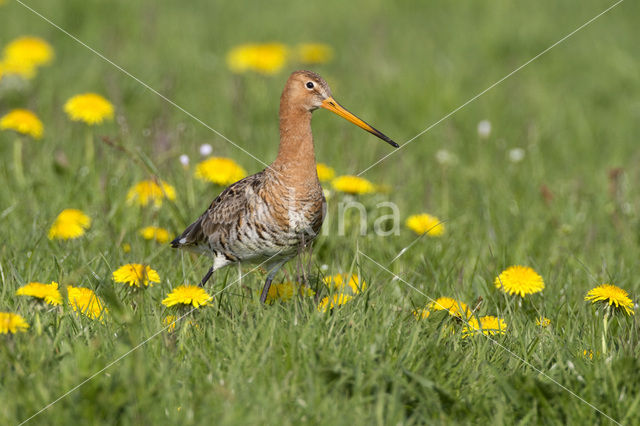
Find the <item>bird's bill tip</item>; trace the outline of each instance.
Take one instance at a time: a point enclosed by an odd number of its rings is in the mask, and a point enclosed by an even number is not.
[[[321,107],[330,111],[349,121],[354,124],[388,143],[395,148],[400,147],[397,143],[382,133],[347,110],[331,97],[329,97],[322,102]]]

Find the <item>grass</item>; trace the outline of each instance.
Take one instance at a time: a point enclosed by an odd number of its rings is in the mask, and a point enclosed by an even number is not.
[[[316,242],[309,272],[311,286],[322,291],[319,276],[353,270],[367,281],[367,291],[330,315],[320,314],[310,298],[263,307],[256,301],[264,274],[252,273],[217,296],[214,306],[195,312],[172,333],[160,332],[167,310],[159,303],[174,286],[199,280],[209,263],[141,239],[136,230],[155,223],[178,233],[202,212],[220,189],[192,179],[177,160],[184,152],[197,162],[199,144],[211,143],[215,155],[232,157],[253,174],[263,166],[15,2],[0,6],[0,45],[24,33],[42,36],[54,46],[57,58],[23,89],[0,91],[0,115],[15,107],[31,107],[45,123],[45,138],[25,143],[26,188],[17,187],[11,162],[13,133],[0,132],[0,239],[0,310],[21,313],[32,326],[27,333],[2,337],[0,348],[0,423],[20,423],[103,368],[110,367],[64,397],[30,422],[48,424],[175,424],[414,423],[575,424],[611,422],[599,411],[624,424],[638,424],[640,413],[638,316],[615,315],[607,334],[607,354],[602,351],[603,313],[582,299],[590,288],[607,281],[626,289],[636,301],[640,290],[640,200],[637,137],[640,133],[637,26],[640,5],[627,1],[363,175],[393,188],[390,193],[362,197],[372,223],[381,212],[376,203],[396,202],[402,219],[424,210],[446,220],[447,234],[441,238],[422,238],[391,264],[393,258],[416,239],[405,227],[395,236],[358,235],[358,221],[348,222],[344,237],[337,232],[338,195],[331,199],[328,232]],[[290,44],[315,40],[334,46],[334,61],[313,68],[327,78],[338,100],[401,144],[609,6],[610,2],[494,1],[486,3],[276,2],[268,4],[193,2],[188,7],[176,2],[79,1],[47,2],[39,0],[25,2],[268,164],[277,154],[277,102],[289,68],[274,76],[234,75],[225,68],[225,53],[238,43],[275,40]],[[359,173],[391,150],[386,144],[322,110],[313,116],[317,158],[344,173]],[[52,282],[92,287],[111,309],[104,324],[74,315],[67,306],[60,312],[35,309],[30,301],[13,295],[27,281]],[[481,298],[478,314],[502,316],[509,325],[504,337],[463,339],[447,332],[455,322],[443,313],[417,323],[410,312],[439,296],[453,296],[473,306]],[[72,95],[88,91],[102,93],[116,105],[116,121],[96,128],[96,166],[82,163],[86,127],[68,122],[61,105]],[[496,291],[492,280],[512,264],[528,264],[545,278],[546,290],[521,301]],[[149,169],[176,187],[180,196],[157,211],[132,207],[125,202],[128,187],[150,176]],[[131,295],[110,280],[112,271],[129,261],[151,263],[163,281],[139,295]],[[57,214],[66,207],[81,208],[94,219],[85,237],[69,242],[48,241],[45,233]],[[235,267],[214,274],[211,293],[237,280]],[[441,166],[434,155],[443,148],[458,157],[455,165]],[[475,126],[484,118],[494,127],[488,140],[479,138]],[[526,157],[519,164],[509,161],[509,150],[523,148]],[[129,149],[131,156],[100,142],[102,136]],[[278,280],[295,277],[299,270],[292,261]],[[534,326],[539,314],[552,319],[549,329]],[[396,279],[365,256],[370,257],[403,279]],[[541,196],[543,186],[553,197]]]

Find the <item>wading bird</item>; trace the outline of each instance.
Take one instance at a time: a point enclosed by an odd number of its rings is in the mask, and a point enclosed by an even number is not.
[[[213,264],[199,285],[204,286],[215,270],[233,263],[244,262],[265,264],[267,276],[260,299],[264,304],[274,276],[285,263],[296,255],[298,249],[314,239],[321,227],[325,211],[325,199],[317,174],[311,123],[312,112],[320,107],[333,112],[397,148],[398,144],[348,111],[336,102],[326,81],[317,74],[309,71],[296,71],[291,74],[282,93],[279,112],[280,142],[278,153],[274,162],[261,172],[245,178],[231,185],[218,195],[205,212],[178,237],[170,243],[174,247],[209,254],[213,257]]]

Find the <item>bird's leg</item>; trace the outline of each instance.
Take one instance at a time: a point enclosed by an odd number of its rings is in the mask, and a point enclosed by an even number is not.
[[[267,296],[273,279],[273,277],[275,273],[276,272],[268,274],[261,295],[260,300],[263,305],[266,301]]]
[[[203,287],[210,278],[213,273],[213,265],[208,271],[204,277],[202,279],[199,285],[201,287]]]
[[[260,300],[263,305],[266,301],[266,299],[273,279],[276,274],[279,270],[289,259],[285,259],[277,262],[277,263],[269,265],[267,269],[268,271],[267,277],[261,294]]]

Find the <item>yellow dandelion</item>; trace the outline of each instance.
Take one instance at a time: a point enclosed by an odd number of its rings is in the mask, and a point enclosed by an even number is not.
[[[136,201],[138,205],[145,206],[152,202],[154,202],[155,207],[160,207],[164,198],[171,200],[175,200],[176,194],[174,187],[161,180],[159,185],[155,180],[146,180],[138,183],[130,189],[127,195],[127,202],[130,203]]]
[[[338,293],[340,294],[335,294],[331,296],[325,297],[319,302],[317,309],[321,312],[327,312],[335,307],[343,305],[351,300],[353,296],[342,293]]]
[[[589,349],[585,349],[582,354],[585,359],[593,360],[594,353],[593,351]]]
[[[90,289],[82,287],[67,286],[68,300],[74,312],[83,314],[91,319],[95,319],[100,318],[103,314],[108,314],[108,309],[103,304],[96,294]]]
[[[329,62],[333,57],[333,49],[329,45],[320,43],[304,43],[298,45],[296,49],[297,56],[299,61],[306,64],[320,64]]]
[[[507,326],[506,322],[502,319],[494,316],[485,316],[480,318],[473,317],[469,319],[467,326],[463,327],[462,332],[462,337],[465,338],[470,336],[477,335],[481,333],[487,335],[506,334]]]
[[[85,93],[74,96],[67,101],[64,106],[64,111],[72,121],[82,121],[89,125],[101,124],[105,120],[112,120],[114,115],[114,107],[110,102],[99,94],[91,93]]]
[[[272,303],[277,300],[286,301],[291,300],[296,293],[302,296],[314,296],[315,292],[307,286],[291,282],[286,282],[284,283],[272,284],[269,289],[266,299],[266,303]]]
[[[0,120],[0,129],[5,130],[12,130],[22,134],[28,135],[36,139],[40,139],[43,134],[43,125],[39,118],[31,111],[24,109],[15,109],[4,115]]]
[[[542,277],[529,267],[516,265],[508,268],[502,272],[500,274],[494,281],[495,287],[500,289],[506,293],[511,294],[517,294],[523,297],[528,294],[532,294],[542,291],[545,287],[545,285]]]
[[[4,312],[0,312],[0,334],[7,334],[9,333],[14,334],[18,332],[25,332],[29,326],[29,325],[21,315],[17,314]]]
[[[34,78],[36,75],[37,67],[31,63],[22,61],[15,59],[4,58],[0,63],[0,81],[3,74],[9,76],[17,76],[24,79],[28,80]]]
[[[622,308],[629,315],[634,315],[633,307],[633,303],[629,297],[627,292],[619,287],[609,284],[603,284],[590,290],[585,298],[585,300],[595,303],[601,301],[606,303],[610,306],[615,305],[616,308]]]
[[[47,284],[35,282],[31,282],[21,287],[16,291],[16,295],[29,296],[44,300],[48,304],[56,306],[62,304],[62,297],[58,289],[58,283],[54,282]]]
[[[445,225],[437,217],[424,213],[418,214],[408,217],[405,223],[406,226],[417,234],[420,235],[426,234],[433,237],[439,237],[445,233]]]
[[[431,311],[435,311],[446,310],[450,315],[455,316],[461,318],[468,318],[472,315],[471,311],[465,303],[449,297],[440,297],[435,300],[431,302],[427,305],[427,310]]]
[[[128,243],[123,243],[122,245],[122,249],[124,253],[129,253],[131,250],[131,245]]]
[[[542,316],[537,318],[536,319],[536,325],[544,328],[548,327],[551,323],[551,321],[549,318],[543,317]]]
[[[16,62],[30,64],[35,67],[46,65],[52,61],[54,54],[53,50],[49,43],[42,39],[37,37],[26,36],[15,39],[7,44],[4,50],[4,59],[9,62]]]
[[[225,186],[229,185],[243,178],[247,175],[246,171],[232,159],[219,157],[212,157],[197,164],[195,171],[195,177],[218,185]]]
[[[334,178],[335,174],[335,170],[331,167],[323,163],[317,163],[316,170],[317,168],[317,174],[320,181],[323,182],[329,181]]]
[[[61,239],[65,240],[78,238],[84,234],[91,224],[91,220],[83,211],[76,209],[64,209],[57,217],[49,230],[48,237],[50,240],[57,239]]]
[[[187,305],[192,305],[196,308],[207,305],[207,304],[214,299],[201,287],[192,285],[184,285],[174,288],[169,294],[161,303],[166,306],[169,307],[180,304]]]
[[[149,226],[140,230],[140,234],[147,240],[154,240],[159,243],[163,244],[167,242],[171,239],[171,235],[168,230],[158,227],[153,226]]]
[[[374,184],[367,180],[358,176],[348,175],[344,175],[334,178],[331,183],[334,189],[341,192],[352,194],[364,194],[371,193],[375,192],[376,188]]]
[[[346,274],[336,274],[336,275],[324,277],[323,280],[325,284],[329,287],[342,292],[348,287],[349,287],[352,294],[358,294],[366,289],[366,283],[364,280],[360,280],[359,276],[354,274],[350,276]]]
[[[137,264],[126,264],[114,271],[112,275],[115,282],[127,284],[131,287],[135,286],[140,288],[142,283],[142,285],[151,287],[155,283],[160,283],[160,278],[158,273],[147,265]]]
[[[242,73],[248,71],[255,71],[264,74],[274,74],[280,71],[284,66],[288,56],[288,50],[286,46],[280,43],[267,43],[263,44],[244,44],[233,48],[227,55],[227,63],[231,71],[238,73]]]

